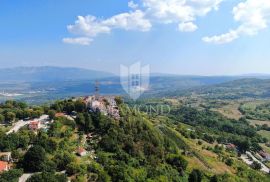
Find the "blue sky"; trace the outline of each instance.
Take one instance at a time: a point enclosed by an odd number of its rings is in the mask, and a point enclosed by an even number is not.
[[[0,0],[0,67],[31,66],[58,66],[79,67],[106,71],[118,73],[120,64],[129,65],[137,61],[150,65],[152,72],[201,75],[229,75],[251,73],[270,73],[270,53],[269,48],[270,32],[268,27],[270,7],[270,0],[162,0],[139,0],[131,2],[127,1],[91,0],[24,0]],[[81,16],[81,21],[78,21],[78,16]]]

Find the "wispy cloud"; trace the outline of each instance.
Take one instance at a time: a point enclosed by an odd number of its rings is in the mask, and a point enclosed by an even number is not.
[[[210,43],[221,44],[232,42],[242,36],[248,35],[251,36],[258,34],[260,30],[267,28],[270,20],[270,1],[268,0],[247,0],[246,2],[242,2],[233,8],[233,12],[234,18],[235,21],[240,23],[239,27],[233,30],[231,30],[227,33],[222,34],[203,38],[203,41]]]
[[[71,44],[86,45],[90,45],[90,44],[93,40],[91,38],[85,37],[80,37],[76,38],[63,38],[62,42],[63,41],[65,43]]]
[[[197,30],[198,29],[197,25],[196,25],[192,22],[183,22],[185,23],[180,23],[178,27],[180,31],[185,32],[193,32]]]
[[[71,38],[65,39],[64,43],[77,42],[83,41],[91,40],[100,34],[108,34],[114,29],[132,30],[145,32],[150,30],[152,26],[151,22],[147,19],[145,19],[145,13],[139,10],[136,10],[132,12],[119,14],[111,17],[107,19],[99,19],[94,16],[90,15],[84,17],[82,16],[78,16],[78,18],[75,23],[75,24],[67,26],[68,31],[73,34],[81,36],[88,37],[88,39],[84,38],[72,39]]]
[[[137,4],[133,2],[135,1],[129,1],[128,3],[128,7],[133,8],[131,9],[136,9],[140,6]]]

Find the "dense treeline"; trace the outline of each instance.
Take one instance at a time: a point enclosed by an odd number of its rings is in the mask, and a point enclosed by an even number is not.
[[[245,104],[241,104],[239,108],[239,110],[247,119],[260,120],[265,121],[269,121],[270,119],[270,103],[261,104],[257,105],[250,103],[251,104],[247,103]]]
[[[208,110],[204,110],[200,111],[194,108],[188,107],[182,107],[176,111],[172,111],[172,117],[177,120],[189,124],[193,126],[201,125],[217,130],[234,134],[242,135],[250,137],[254,137],[256,134],[256,129],[249,126],[248,122],[244,120],[234,120],[223,117],[222,115],[212,111]]]
[[[30,131],[24,130],[21,131],[17,133],[12,133],[8,135],[7,135],[2,131],[0,131],[0,151],[13,151],[19,148],[26,149],[33,141],[35,137],[34,133]]]
[[[5,124],[10,124],[16,120],[23,119],[31,119],[36,118],[40,116],[44,113],[44,111],[43,107],[39,107],[37,106],[33,107],[29,107],[26,103],[22,102],[12,101],[6,101],[5,103],[1,103],[0,106],[0,123]]]
[[[168,181],[182,181],[185,177],[185,170],[187,166],[187,161],[181,157],[175,145],[166,140],[163,136],[158,133],[145,118],[139,115],[132,113],[124,108],[122,110],[122,119],[117,122],[111,120],[109,124],[106,128],[106,132],[102,132],[102,139],[99,144],[98,149],[98,161],[111,178],[112,181],[127,181],[131,180],[140,181],[157,181],[161,179]]]
[[[205,140],[210,143],[212,143],[216,140],[220,143],[226,143],[231,142],[237,145],[240,151],[244,152],[249,149],[257,150],[261,149],[258,143],[261,142],[265,142],[262,137],[255,132],[257,131],[255,127],[249,125],[248,121],[243,118],[238,120],[230,119],[226,118],[220,114],[207,109],[203,110],[198,110],[194,108],[190,107],[182,107],[174,110],[170,114],[170,118],[175,121],[182,122],[198,128],[197,136]]]

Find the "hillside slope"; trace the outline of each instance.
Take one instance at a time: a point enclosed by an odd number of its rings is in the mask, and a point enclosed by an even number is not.
[[[189,96],[193,95],[194,96],[196,95],[204,98],[215,99],[243,99],[243,98],[247,99],[251,98],[255,99],[259,99],[270,98],[270,79],[244,78],[246,79],[239,79],[216,84],[192,88],[184,90],[170,91],[167,92],[167,96]]]

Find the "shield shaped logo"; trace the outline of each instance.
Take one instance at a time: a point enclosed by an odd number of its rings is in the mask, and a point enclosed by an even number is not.
[[[148,65],[141,67],[141,63],[139,62],[136,63],[128,67],[123,65],[120,65],[120,76],[121,84],[123,88],[130,97],[134,100],[138,99],[146,90],[148,90],[150,79],[149,80],[150,72],[150,66]]]

